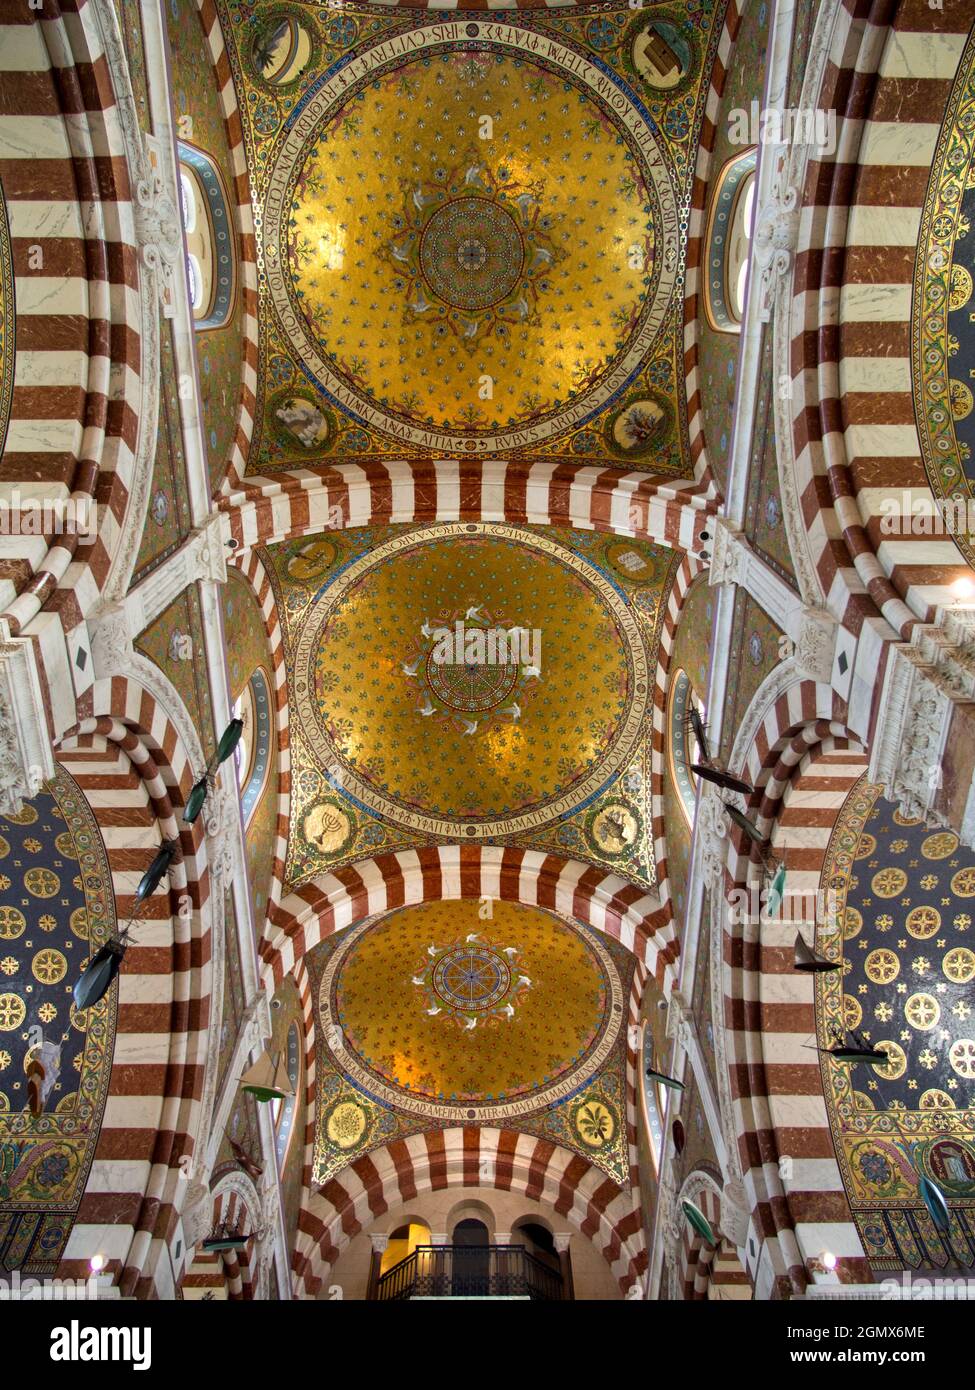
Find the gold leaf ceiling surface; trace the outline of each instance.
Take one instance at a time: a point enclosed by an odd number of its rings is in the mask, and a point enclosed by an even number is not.
[[[533,1111],[546,1101],[565,1099],[608,1060],[622,1025],[622,985],[612,957],[595,932],[583,932],[536,908],[508,902],[492,902],[490,919],[483,920],[475,901],[446,901],[415,905],[346,933],[323,971],[318,1008],[334,1057],[344,1073],[371,1095],[402,1110],[449,1117],[469,1106],[482,1121]]]
[[[370,456],[574,455],[659,472],[687,471],[681,333],[684,246],[697,136],[722,7],[707,0],[694,7],[589,5],[554,11],[439,16],[345,4],[340,14],[318,7],[219,0],[238,95],[255,206],[261,306],[261,393],[251,471]]]
[[[641,627],[618,584],[599,568],[545,533],[494,523],[453,523],[425,528],[399,528],[347,564],[313,598],[296,630],[291,656],[294,716],[312,758],[338,788],[392,824],[452,838],[482,838],[525,831],[557,819],[603,787],[635,754],[651,701],[652,669]],[[469,633],[523,634],[529,649],[501,663],[436,662],[436,632],[455,633],[458,626]],[[315,561],[310,547],[300,547],[287,562],[304,570]]]

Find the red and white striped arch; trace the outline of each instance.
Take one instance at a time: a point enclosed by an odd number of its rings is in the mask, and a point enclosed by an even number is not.
[[[134,130],[116,96],[103,25],[116,22],[91,0],[47,0],[40,11],[19,0],[0,0],[0,173],[10,224],[15,279],[16,353],[12,410],[0,475],[28,503],[41,497],[75,504],[83,533],[96,515],[97,533],[92,541],[73,534],[10,534],[0,569],[0,612],[16,635],[44,608],[55,613],[66,634],[77,626],[97,599],[121,546],[123,528],[142,525],[127,515],[133,495],[145,493],[135,472],[140,413],[144,413],[142,271],[139,265],[130,167]]]
[[[211,1223],[206,1235],[223,1223],[231,1229],[239,1229],[252,1237],[241,1251],[204,1251],[201,1241],[192,1253],[179,1281],[182,1298],[201,1298],[209,1291],[225,1290],[230,1301],[250,1300],[256,1297],[256,1272],[254,1266],[261,1207],[252,1186],[240,1173],[235,1172],[220,1179],[210,1193]]]
[[[280,901],[283,889],[287,855],[291,785],[291,763],[288,706],[288,689],[283,632],[272,586],[261,556],[256,552],[244,552],[231,561],[251,586],[263,616],[267,637],[275,717],[275,726],[278,767],[276,834],[270,881],[267,894],[268,910]]]
[[[472,1127],[436,1130],[395,1141],[355,1161],[312,1195],[309,1205],[302,1211],[297,1246],[293,1261],[293,1287],[296,1296],[315,1297],[342,1250],[381,1215],[426,1191],[484,1187],[517,1193],[549,1204],[598,1248],[624,1292],[645,1272],[647,1260],[641,1216],[632,1191],[622,1189],[583,1159],[547,1140],[502,1129]],[[494,1174],[492,1182],[482,1180],[486,1171]]]
[[[300,1232],[303,1213],[309,1209],[312,1193],[316,1116],[316,1077],[317,1061],[315,1005],[311,989],[311,981],[303,959],[298,959],[293,976],[300,996],[304,1026],[305,1066],[305,1122],[302,1185],[298,1226]]]
[[[232,191],[236,209],[238,262],[238,281],[243,307],[241,377],[236,429],[224,479],[217,490],[224,493],[240,483],[243,477],[259,404],[259,369],[258,278],[255,230],[242,124],[228,56],[214,0],[195,0],[216,77],[232,160]]]
[[[709,1174],[697,1170],[687,1176],[678,1195],[676,1217],[680,1224],[681,1238],[679,1249],[679,1283],[685,1300],[706,1299],[714,1261],[721,1243],[719,1231],[720,1223],[720,1187]],[[699,1233],[692,1228],[681,1210],[681,1203],[685,1200],[691,1201],[701,1210],[719,1239],[717,1244],[710,1243]]]
[[[935,605],[951,601],[948,586],[965,566],[951,539],[901,535],[894,542],[880,535],[881,502],[931,496],[921,456],[912,399],[910,334],[912,283],[920,215],[953,75],[972,17],[969,5],[934,7],[924,0],[841,0],[823,12],[823,23],[831,19],[828,53],[816,106],[837,113],[836,153],[810,159],[800,197],[800,235],[792,287],[791,402],[796,491],[818,581],[836,615],[855,633],[863,620],[881,615],[895,634],[906,636],[917,618],[929,621]]]
[[[138,882],[163,839],[179,839],[183,857],[168,873],[169,889],[149,899],[120,973],[116,1041],[107,1106],[88,1184],[60,1272],[63,1277],[86,1277],[88,1260],[95,1249],[107,1255],[107,1268],[127,1296],[151,1297],[156,1289],[155,1273],[185,1189],[178,1162],[200,1142],[201,1103],[208,1056],[210,993],[209,877],[200,826],[186,827],[179,815],[194,777],[177,732],[152,695],[123,677],[97,682],[83,699],[80,722],[56,745],[55,756],[87,798],[107,848],[119,925],[131,917]],[[187,895],[193,911],[180,915],[180,899]]]
[[[817,921],[820,875],[830,835],[847,794],[866,768],[866,756],[841,720],[831,717],[835,697],[830,689],[799,678],[768,704],[744,759],[745,774],[756,789],[747,809],[787,865],[787,909],[770,923],[748,910],[743,923],[731,925],[726,907],[716,904],[722,931],[724,1020],[721,1043],[727,1067],[739,1159],[754,1218],[778,1294],[802,1289],[813,1278],[810,1263],[826,1248],[839,1256],[840,1277],[848,1282],[870,1281],[832,1150],[818,1058],[805,1047],[814,1043],[816,1031],[812,977],[793,971],[793,948],[797,929],[812,945]],[[730,830],[724,876],[724,891],[760,886],[761,874],[743,834]]]
[[[666,763],[668,734],[666,716],[670,659],[687,591],[704,569],[692,556],[684,555],[681,560],[668,596],[665,616],[661,628],[657,668],[654,686],[651,743],[651,812],[654,860],[658,894],[668,913],[673,913],[669,886],[664,806],[664,768]]]
[[[316,1114],[316,1043],[312,989],[303,957],[297,960],[292,974],[299,991],[305,1023],[306,1100],[305,1147],[298,1246],[295,1256],[295,1296],[316,1292],[325,1270],[312,1267],[323,1258],[332,1265],[346,1242],[366,1228],[386,1209],[435,1187],[469,1187],[472,1171],[480,1184],[481,1158],[470,1159],[470,1144],[492,1144],[491,1136],[497,1136],[497,1147],[485,1151],[498,1165],[496,1187],[549,1199],[538,1187],[537,1144],[560,1154],[549,1144],[530,1136],[472,1127],[394,1143],[361,1161],[380,1174],[390,1162],[396,1167],[396,1191],[385,1185],[382,1208],[370,1194],[368,1213],[360,1206],[355,1231],[346,1222],[350,1193],[364,1177],[355,1163],[320,1191],[332,1191],[329,1198],[346,1240],[339,1241],[334,1232],[325,1235],[322,1202],[312,1184]],[[647,978],[646,968],[637,961],[630,992],[626,1052],[626,1122],[631,1192],[639,1191],[636,1112],[640,1050],[629,1043],[640,1018],[640,1007]],[[631,1247],[634,1275],[641,1275],[647,1267],[643,1222],[632,1229],[628,1221],[618,1232],[620,1247]],[[564,1202],[589,1172],[603,1185],[606,1177],[586,1163],[562,1165],[559,1192]],[[463,1134],[463,1161],[454,1173],[444,1159],[449,1150],[445,1137],[440,1161],[435,1145],[447,1134]],[[519,1148],[519,1159],[535,1177],[535,1186],[518,1186],[514,1159],[510,1154],[501,1167],[501,1140]],[[592,1239],[598,1227],[579,1224],[581,1232]],[[616,1249],[612,1243],[599,1245],[602,1252]],[[565,1210],[574,1209],[574,1197]]]
[[[547,907],[563,916],[574,917],[620,941],[644,963],[659,985],[673,978],[678,946],[671,921],[655,897],[607,870],[541,852],[512,847],[448,844],[380,855],[323,875],[288,894],[269,916],[269,930],[261,944],[266,989],[272,994],[280,982],[315,945],[335,932],[367,918],[410,904],[448,899],[478,899],[484,897]]]
[[[728,0],[716,55],[712,70],[698,145],[691,199],[687,242],[683,321],[684,371],[687,399],[689,445],[694,477],[714,490],[715,483],[707,456],[698,365],[698,326],[702,316],[701,268],[705,255],[704,242],[709,182],[714,172],[711,167],[721,100],[729,70],[735,59],[734,48],[745,0]]]
[[[271,478],[251,477],[221,500],[226,534],[242,551],[340,527],[447,521],[490,521],[574,527],[634,536],[695,553],[701,548],[700,535],[716,506],[697,483],[578,462],[538,461],[528,464],[497,460],[428,462],[404,460],[367,463],[336,463],[313,470],[286,471]]]

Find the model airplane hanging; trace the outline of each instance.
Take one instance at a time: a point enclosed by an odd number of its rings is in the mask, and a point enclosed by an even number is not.
[[[127,927],[117,937],[113,937],[100,948],[86,965],[74,986],[73,993],[76,1009],[80,1011],[93,1007],[105,995],[118,974],[129,944],[129,935]]]
[[[230,721],[220,738],[217,748],[202,777],[192,788],[186,802],[183,817],[185,823],[192,824],[198,817],[209,793],[212,789],[217,768],[233,754],[242,736],[244,725],[241,719],[235,718]]]
[[[700,777],[726,790],[738,792],[745,795],[751,795],[754,789],[746,782],[732,775],[713,758],[710,751],[705,725],[698,711],[692,706],[688,712],[689,723],[699,746],[702,762],[691,764],[691,770]]]
[[[827,1048],[813,1047],[808,1049],[833,1057],[836,1061],[852,1065],[866,1062],[876,1068],[886,1067],[889,1062],[889,1054],[872,1046],[861,1034],[849,1029],[844,1030],[834,1026],[831,1030],[833,1045]]]
[[[646,1068],[646,1073],[647,1078],[676,1091],[683,1091],[685,1088],[685,1083],[671,1076],[656,1070],[651,1066]]]
[[[234,1157],[237,1163],[253,1181],[257,1182],[263,1173],[263,1165],[255,1161],[243,1146],[230,1135],[225,1128],[224,1133]]]
[[[709,1244],[718,1245],[718,1238],[707,1218],[696,1204],[688,1200],[682,1200],[681,1207],[684,1215],[693,1230],[698,1234]]]
[[[73,989],[75,1005],[79,1011],[92,1007],[105,995],[119,973],[130,942],[129,936],[145,904],[170,870],[179,853],[179,841],[171,840],[163,843],[139,883],[134,896],[135,910],[127,926],[105,943],[86,964]],[[183,817],[184,822],[191,823],[196,820],[211,789],[216,768],[234,753],[243,731],[243,720],[232,719],[225,730],[203,778],[192,788],[187,800]]]
[[[734,825],[744,833],[747,839],[757,846],[763,855],[767,854],[771,846],[770,840],[764,836],[752,820],[731,803],[725,801],[723,805]]]

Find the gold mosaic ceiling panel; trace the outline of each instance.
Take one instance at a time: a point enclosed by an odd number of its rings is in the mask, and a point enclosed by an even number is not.
[[[612,958],[596,932],[583,932],[540,910],[506,902],[494,902],[487,921],[474,902],[452,901],[420,904],[349,931],[329,959],[318,992],[323,1031],[343,1072],[367,1093],[398,1109],[445,1119],[464,1117],[487,1121],[530,1112],[571,1095],[609,1059],[624,1019],[622,985]]]
[[[672,473],[683,470],[684,409],[680,343],[684,244],[694,153],[720,8],[580,6],[577,12],[439,18],[402,11],[384,16],[347,4],[339,17],[326,9],[220,1],[239,90],[257,218],[266,398],[251,467],[263,470],[339,456],[573,454]]]
[[[651,673],[639,625],[618,589],[600,571],[548,537],[505,525],[455,523],[395,534],[348,565],[313,603],[294,644],[294,711],[313,757],[352,798],[394,824],[452,838],[508,834],[556,819],[597,791],[633,756],[651,700]],[[506,660],[467,660],[468,639],[493,635],[506,644]],[[460,630],[465,646],[439,663],[437,648],[446,632],[453,647]],[[519,651],[513,652],[511,635],[518,634]]]
[[[283,630],[289,688],[292,795],[286,882],[296,885],[339,865],[406,846],[464,839],[531,847],[611,867],[649,886],[654,880],[650,794],[650,710],[660,628],[678,556],[645,542],[565,529],[448,522],[434,527],[394,526],[334,532],[278,545],[265,555]],[[458,651],[458,625],[466,638]]]

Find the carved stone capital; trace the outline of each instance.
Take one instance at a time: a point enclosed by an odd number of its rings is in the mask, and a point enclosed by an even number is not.
[[[884,785],[884,795],[898,803],[902,815],[921,818],[933,828],[948,824],[944,813],[935,806],[941,784],[949,727],[957,707],[975,700],[975,614],[970,610],[939,610],[934,623],[916,625],[909,642],[894,645],[886,670],[869,769],[870,779]]]
[[[802,673],[823,684],[830,685],[838,626],[834,618],[822,608],[804,607],[800,612],[797,632],[794,640],[796,668]]]
[[[269,1001],[264,991],[258,991],[248,1003],[242,1021],[241,1032],[245,1040],[244,1053],[246,1057],[257,1048],[263,1046],[272,1036],[272,1026]]]
[[[146,136],[146,155],[141,178],[136,180],[133,207],[137,242],[144,267],[156,276],[158,293],[166,317],[172,317],[175,311],[173,286],[176,269],[182,254],[183,239],[181,218],[175,200],[175,191],[168,188],[163,173],[164,166],[154,137]]]
[[[682,1230],[676,1207],[676,1188],[668,1172],[660,1184],[658,1200],[658,1214],[659,1228],[663,1236],[665,1258],[669,1264],[675,1260],[682,1236]]]
[[[98,679],[103,679],[119,671],[131,655],[133,647],[132,637],[125,603],[107,604],[89,617],[88,624],[95,674]]]
[[[193,1177],[190,1182],[181,1213],[186,1248],[188,1252],[208,1235],[211,1209],[209,1186],[198,1177]]]
[[[730,1180],[725,1182],[721,1195],[720,1214],[720,1227],[722,1232],[737,1247],[743,1247],[747,1239],[750,1216],[747,1196],[744,1186],[740,1181]]]
[[[35,796],[44,780],[53,776],[55,768],[32,640],[11,637],[7,623],[0,618],[0,813],[15,814],[22,810],[23,800]]]
[[[787,182],[784,160],[780,157],[779,172],[773,184],[769,200],[758,210],[753,238],[753,262],[758,274],[759,319],[764,323],[770,320],[775,301],[777,283],[790,272],[798,239],[800,219],[798,189]]]
[[[230,887],[237,863],[240,832],[239,804],[236,793],[221,783],[212,789],[205,804],[204,815],[206,838],[207,860],[213,880],[213,891],[219,894]]]
[[[736,528],[723,518],[715,517],[710,523],[714,533],[712,554],[709,572],[709,584],[713,586],[726,583],[742,584],[747,558],[747,543],[741,531]]]
[[[680,991],[674,990],[669,997],[666,1027],[666,1035],[676,1041],[685,1053],[695,1036],[696,1028],[694,1017],[686,1001]]]
[[[387,1234],[371,1234],[370,1237],[373,1253],[378,1254],[384,1254],[388,1248],[389,1238]]]
[[[554,1233],[553,1238],[554,1247],[557,1253],[561,1254],[566,1252],[570,1249],[571,1233]]]
[[[226,548],[224,542],[222,513],[213,511],[202,526],[196,529],[189,538],[188,547],[189,551],[188,560],[189,572],[194,579],[203,579],[222,584],[227,582]]]
[[[699,859],[705,882],[710,886],[720,885],[727,853],[727,826],[726,815],[717,790],[710,785],[702,790],[695,829]]]

